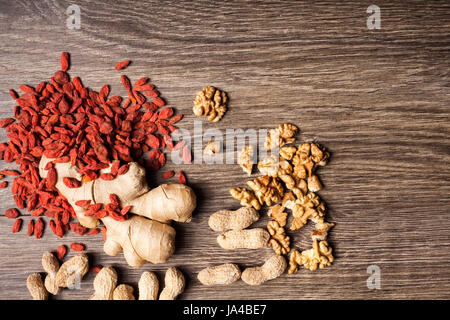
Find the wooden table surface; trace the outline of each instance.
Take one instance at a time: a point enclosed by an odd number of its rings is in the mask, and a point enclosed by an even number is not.
[[[11,116],[14,105],[7,91],[24,83],[33,85],[50,77],[59,67],[60,52],[69,51],[72,58],[71,76],[80,75],[85,85],[97,90],[105,83],[111,84],[113,93],[124,95],[118,72],[112,67],[120,60],[129,59],[134,62],[125,72],[133,80],[148,75],[170,105],[186,115],[179,127],[192,131],[195,118],[191,110],[194,96],[204,85],[214,85],[227,91],[230,99],[229,111],[217,125],[203,121],[203,129],[271,128],[286,121],[300,126],[297,142],[319,141],[333,153],[329,165],[318,170],[325,187],[319,194],[327,203],[329,220],[337,224],[328,237],[337,259],[331,267],[313,272],[304,269],[293,275],[286,274],[261,286],[251,287],[241,281],[227,287],[205,287],[195,278],[198,271],[210,265],[234,261],[243,267],[260,265],[272,253],[271,249],[226,251],[220,248],[207,224],[210,214],[219,209],[239,207],[239,203],[228,194],[230,188],[245,185],[247,178],[237,165],[168,164],[167,169],[183,169],[198,196],[198,207],[190,224],[177,224],[177,251],[167,263],[130,269],[121,255],[112,258],[103,253],[101,236],[82,236],[71,233],[59,240],[48,230],[41,240],[27,237],[25,228],[18,234],[11,234],[12,220],[3,217],[3,210],[15,206],[9,188],[0,191],[0,299],[30,299],[25,283],[28,273],[43,271],[40,262],[43,252],[75,241],[85,243],[93,265],[112,265],[118,269],[119,281],[136,287],[139,276],[145,270],[155,271],[161,280],[168,266],[178,266],[187,276],[187,287],[181,299],[450,299],[450,219],[449,121],[450,7],[448,1],[217,1],[75,1],[81,11],[81,30],[69,30],[66,25],[66,9],[73,1],[4,1],[0,2],[0,117]],[[89,273],[78,290],[65,290],[57,299],[87,299],[92,292],[93,273]],[[368,30],[366,8],[372,4],[381,7],[381,30]],[[367,286],[367,267],[377,265],[381,271],[381,289],[372,291]],[[308,227],[292,234],[294,247],[303,250],[311,246]],[[256,226],[264,226],[269,218],[264,214]],[[14,167],[1,161],[0,169]],[[23,211],[25,227],[30,217]],[[7,140],[3,129],[0,140]],[[157,176],[155,185],[163,181]]]

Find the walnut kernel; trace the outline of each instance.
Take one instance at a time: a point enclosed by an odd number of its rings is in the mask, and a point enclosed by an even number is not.
[[[332,223],[328,223],[324,221],[320,220],[315,224],[315,229],[311,234],[312,241],[313,240],[317,240],[322,241],[327,239],[328,231],[336,224]]]
[[[246,174],[249,176],[251,175],[253,168],[253,164],[252,160],[253,154],[253,147],[251,146],[245,146],[240,152],[238,156],[238,163]]]
[[[275,252],[275,253],[279,255],[288,253],[290,250],[290,240],[289,236],[286,235],[285,232],[284,228],[279,225],[277,221],[272,220],[268,223],[267,228],[271,237],[269,241],[268,245],[272,247]]]
[[[272,154],[271,156],[266,158],[261,161],[259,161],[257,167],[261,174],[269,176],[276,177],[278,173],[279,167],[279,161],[277,156]]]
[[[241,205],[244,206],[249,207],[253,207],[257,210],[258,210],[262,207],[260,203],[256,197],[253,191],[250,191],[246,189],[240,188],[234,188],[230,190],[230,192],[231,196],[235,199],[240,201]]]
[[[298,133],[298,128],[294,125],[288,123],[284,123],[279,125],[277,129],[270,129],[266,141],[265,146],[267,150],[271,150],[277,147],[281,147],[286,144],[294,142],[295,140],[294,136]]]
[[[291,252],[289,264],[289,274],[297,272],[299,266],[302,265],[309,270],[314,271],[318,268],[323,268],[327,266],[330,266],[334,259],[332,255],[332,250],[328,245],[327,241],[322,241],[314,240],[312,248],[301,253],[295,249]]]
[[[220,141],[209,141],[205,147],[203,153],[206,155],[213,156],[218,153],[219,153],[221,149],[221,145]]]
[[[282,147],[279,151],[280,157],[284,160],[291,160],[295,153],[296,153],[297,149],[295,146],[284,146],[286,147]]]
[[[305,179],[307,176],[311,176],[313,171],[316,166],[322,166],[326,165],[330,155],[326,150],[317,144],[312,144],[306,143],[299,146],[296,153],[292,159],[292,163],[294,166],[294,174],[299,178]]]
[[[317,175],[312,174],[308,179],[307,186],[308,184],[308,190],[311,192],[316,192],[321,190],[322,189],[322,185]]]
[[[280,202],[284,193],[284,189],[279,179],[275,177],[265,176],[261,176],[252,181],[247,182],[248,186],[253,190],[258,200],[261,205],[265,203],[267,206],[271,206],[274,203]]]
[[[226,105],[228,100],[227,95],[224,91],[221,91],[211,86],[205,86],[197,95],[194,101],[194,105],[193,110],[194,114],[198,116],[208,116],[208,120],[212,122],[218,122],[222,118],[225,113],[227,109]]]
[[[299,197],[295,202],[292,212],[294,218],[291,224],[290,230],[297,230],[301,228],[306,224],[309,219],[315,222],[321,221],[323,219],[325,211],[325,205],[317,195],[313,193],[308,193],[307,195]]]
[[[282,205],[278,204],[272,206],[268,212],[268,215],[274,219],[281,227],[284,227],[286,225],[287,217],[287,212],[284,211],[284,207]]]

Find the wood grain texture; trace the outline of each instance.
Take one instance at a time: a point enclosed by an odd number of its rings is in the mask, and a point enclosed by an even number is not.
[[[225,288],[201,286],[195,276],[205,266],[234,261],[244,267],[262,264],[272,249],[227,251],[220,248],[207,224],[209,215],[218,209],[239,207],[227,192],[232,187],[245,185],[246,178],[237,165],[167,165],[185,171],[200,200],[191,224],[177,224],[177,251],[167,264],[128,269],[122,256],[108,257],[103,253],[101,236],[82,237],[71,233],[61,241],[48,231],[42,240],[28,238],[25,233],[11,234],[12,220],[0,216],[0,299],[30,299],[25,283],[28,273],[42,271],[40,260],[43,252],[74,241],[85,243],[93,264],[117,266],[120,282],[136,286],[140,275],[145,270],[156,271],[161,280],[168,266],[179,266],[189,279],[182,299],[450,299],[450,222],[448,218],[450,205],[449,81],[450,59],[450,6],[448,1],[376,1],[381,10],[381,30],[366,29],[367,8],[373,1],[172,1],[75,1],[81,7],[81,30],[67,30],[65,10],[73,1],[0,1],[0,117],[10,116],[14,105],[7,92],[23,83],[34,84],[49,77],[58,69],[60,51],[70,51],[72,59],[71,76],[81,76],[85,85],[98,90],[105,83],[111,84],[113,93],[125,94],[113,65],[126,58],[134,62],[125,72],[134,80],[142,76],[150,76],[170,105],[186,115],[179,127],[192,130],[195,118],[191,111],[194,95],[205,85],[214,85],[227,91],[231,99],[229,110],[219,124],[203,123],[204,128],[270,128],[288,120],[300,127],[299,142],[317,140],[332,152],[332,160],[318,172],[325,186],[319,195],[327,202],[329,220],[337,224],[328,237],[337,258],[332,267],[314,272],[302,270],[294,275],[287,275],[258,287],[250,287],[241,281]],[[65,290],[57,299],[87,299],[92,292],[93,273],[89,273],[80,290]],[[368,265],[378,265],[381,269],[381,290],[369,290],[366,285]],[[294,234],[294,246],[302,250],[311,246],[308,227]],[[9,189],[0,190],[1,211],[14,205]],[[256,226],[263,226],[268,221],[265,216]],[[3,129],[0,138],[6,139]]]

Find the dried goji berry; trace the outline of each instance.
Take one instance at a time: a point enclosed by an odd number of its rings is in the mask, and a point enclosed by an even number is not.
[[[74,232],[80,235],[84,235],[87,231],[87,228],[83,227],[79,222],[75,223],[71,223],[70,225],[70,229]]]
[[[101,219],[107,216],[108,215],[108,211],[104,209],[100,210],[94,213],[94,217],[98,219]]]
[[[75,205],[80,207],[84,207],[88,206],[91,202],[91,200],[79,200],[75,202]]]
[[[156,149],[160,147],[160,143],[159,139],[155,136],[151,134],[150,134],[147,136],[146,143],[149,147],[154,148]]]
[[[18,95],[15,90],[11,89],[9,91],[10,95],[14,100],[18,99],[19,96]]]
[[[32,87],[25,85],[21,85],[20,84],[19,89],[26,93],[35,93],[34,87],[33,89]]]
[[[122,214],[115,212],[117,211],[108,211],[110,218],[111,216],[114,220],[119,221],[125,221],[127,219],[126,215],[120,215]]]
[[[126,60],[124,61],[118,62],[115,66],[115,70],[119,71],[120,70],[125,69],[131,62],[130,60]]]
[[[160,167],[160,168],[164,167],[166,163],[166,158],[164,153],[161,153],[159,157],[158,156],[158,160]]]
[[[31,216],[40,216],[45,212],[45,208],[41,207],[35,210],[31,213]]]
[[[136,84],[137,82],[135,84],[134,90],[137,91],[147,91],[152,90],[154,89],[154,85],[150,84],[144,85]]]
[[[155,90],[147,90],[149,91],[145,91],[144,93],[146,96],[154,98],[159,96],[159,92]]]
[[[139,79],[134,83],[134,86],[139,86],[143,85],[149,81],[149,78],[147,77],[143,77]]]
[[[86,234],[89,235],[94,235],[100,233],[100,230],[97,228],[89,230]]]
[[[106,101],[108,94],[109,96],[110,89],[108,85],[104,85],[100,90],[99,94],[101,98],[105,101]]]
[[[93,266],[91,269],[92,272],[98,274],[101,270],[103,267],[101,266]]]
[[[114,180],[115,176],[113,174],[109,173],[104,173],[100,175],[100,179],[108,181]]]
[[[57,182],[57,172],[55,168],[53,167],[48,170],[46,180],[46,184],[48,189],[53,189],[55,186]]]
[[[12,230],[13,233],[16,233],[20,231],[22,224],[22,219],[16,219],[13,225]]]
[[[81,182],[73,178],[68,177],[64,177],[63,179],[63,183],[69,188],[79,188],[81,186]]]
[[[120,214],[123,215],[127,214],[131,209],[132,207],[133,206],[129,205],[121,209]]]
[[[110,194],[109,197],[111,203],[118,206],[120,205],[120,201],[117,195],[115,194]]]
[[[178,178],[180,183],[185,184],[186,184],[186,178],[182,171],[179,171],[179,178]]]
[[[39,217],[35,224],[34,230],[34,234],[37,239],[40,239],[42,236],[44,229],[44,223],[42,219],[40,218]]]
[[[34,232],[34,220],[29,220],[27,234],[28,236],[32,236]]]
[[[115,176],[116,175],[118,174],[118,171],[120,167],[120,161],[116,160],[117,161],[114,161],[111,167],[111,174]]]
[[[162,177],[163,179],[167,179],[172,178],[175,174],[176,173],[172,170],[170,171],[168,171],[162,174]]]
[[[62,260],[66,254],[67,250],[66,246],[64,245],[60,245],[59,247],[58,245],[57,252],[57,257],[61,262]]]
[[[66,52],[62,52],[61,57],[61,70],[63,71],[67,71],[69,68],[69,54]]]
[[[169,120],[169,124],[173,124],[179,121],[183,118],[183,115],[181,114],[179,114],[173,117]]]
[[[130,81],[128,77],[124,75],[123,76],[122,74],[121,79],[122,84],[126,90],[130,91],[131,89],[131,85]],[[131,100],[131,97],[130,98]]]
[[[0,174],[7,176],[20,176],[20,172],[19,172],[15,170],[2,170],[1,169]]]
[[[170,107],[166,107],[161,110],[158,115],[158,119],[166,119],[170,118],[173,114],[174,113],[172,108]]]
[[[153,103],[159,107],[161,107],[165,105],[165,103],[163,99],[159,97],[154,97],[153,99]]]
[[[20,212],[15,208],[11,208],[6,210],[5,211],[5,216],[9,218],[13,219],[17,218],[20,214]]]
[[[0,122],[0,128],[4,128],[6,127],[15,121],[13,118],[4,118],[6,119],[1,119]]]
[[[79,243],[72,243],[70,246],[71,249],[75,251],[81,251],[85,250],[85,246],[83,244]]]
[[[118,171],[118,175],[122,175],[127,173],[129,168],[128,164],[125,164],[121,166]]]

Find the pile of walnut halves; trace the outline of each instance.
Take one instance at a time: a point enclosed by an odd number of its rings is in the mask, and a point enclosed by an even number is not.
[[[314,143],[305,143],[297,146],[289,145],[294,142],[298,130],[296,126],[287,123],[279,125],[276,129],[269,130],[265,146],[267,150],[279,149],[278,155],[274,154],[258,162],[257,167],[262,176],[247,182],[249,189],[243,188],[234,188],[230,190],[232,197],[240,201],[242,206],[253,207],[258,211],[264,204],[269,207],[268,215],[273,219],[267,224],[267,229],[271,236],[268,243],[279,256],[290,253],[289,262],[289,274],[295,273],[302,264],[306,268],[313,271],[331,265],[334,259],[327,241],[328,230],[335,225],[325,221],[325,205],[316,192],[322,189],[322,185],[315,172],[317,167],[327,165],[330,155],[323,147]],[[311,235],[313,243],[311,249],[300,252],[290,248],[290,238],[286,233],[284,228],[288,222],[288,214],[287,210],[291,210],[292,218],[289,227],[291,231],[301,229],[310,219],[314,224],[314,230]],[[238,159],[239,164],[247,174],[251,175],[253,164],[250,160],[253,154],[252,147],[247,147],[240,152]]]

